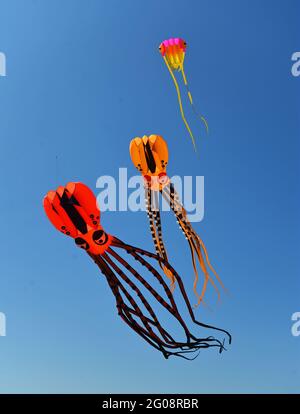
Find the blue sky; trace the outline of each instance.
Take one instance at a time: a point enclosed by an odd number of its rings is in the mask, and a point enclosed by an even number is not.
[[[274,0],[126,1],[60,0],[44,1],[0,0],[0,50],[7,56],[7,77],[0,77],[0,140],[1,223],[0,310],[7,316],[7,337],[0,337],[0,392],[39,393],[154,392],[158,393],[297,392],[300,386],[299,339],[291,335],[291,314],[300,310],[299,287],[299,97],[300,79],[291,75],[291,54],[299,49],[299,2]],[[205,242],[211,258],[231,294],[210,312],[198,308],[197,317],[230,330],[234,338],[231,348],[221,356],[213,351],[203,352],[193,363],[174,358],[166,361],[133,333],[117,316],[113,296],[94,264],[68,239],[57,233],[49,224],[42,208],[42,198],[47,191],[70,181],[81,180],[96,191],[95,182],[100,175],[118,176],[118,167],[128,167],[130,174],[135,174],[127,151],[131,137],[153,133],[161,134],[169,142],[169,174],[205,176],[205,217],[194,226]],[[200,155],[196,157],[179,114],[175,91],[157,48],[161,40],[180,35],[188,44],[185,68],[194,97],[209,121],[210,135],[205,137],[198,122],[187,107],[187,113],[196,136]],[[141,212],[106,212],[101,219],[107,231],[131,243],[152,249],[146,215]],[[192,272],[187,246],[172,216],[164,214],[165,236],[171,261],[186,279]]]

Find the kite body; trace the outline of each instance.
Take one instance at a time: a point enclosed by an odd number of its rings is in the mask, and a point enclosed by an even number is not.
[[[155,190],[159,190],[169,183],[169,179],[166,172],[166,168],[168,163],[168,150],[166,142],[158,135],[152,135],[148,136],[144,136],[141,138],[137,137],[131,141],[129,150],[132,161],[143,177],[147,187],[150,187]]]
[[[112,236],[105,233],[100,223],[100,212],[97,208],[94,195],[90,189],[81,183],[70,183],[65,187],[60,187],[55,191],[49,191],[44,200],[44,206],[46,214],[53,225],[60,231],[65,234],[74,238],[77,246],[95,255],[102,255],[112,243]],[[83,209],[82,205],[86,206]]]
[[[69,183],[64,187],[60,187],[55,191],[49,191],[44,200],[44,209],[49,219],[56,229],[75,240],[76,245],[85,250],[94,261],[105,277],[116,300],[116,306],[119,315],[126,324],[150,345],[162,353],[165,358],[174,355],[189,359],[186,355],[204,348],[217,347],[221,352],[224,348],[223,341],[210,335],[199,339],[193,334],[181,314],[170,289],[159,272],[154,265],[163,263],[177,282],[192,323],[204,329],[210,329],[226,335],[230,343],[231,337],[227,331],[202,323],[196,320],[182,281],[180,277],[172,266],[164,259],[157,255],[137,247],[132,246],[105,232],[100,223],[100,214],[95,197],[90,189],[82,183]],[[163,325],[152,304],[154,298],[159,308],[167,311],[178,327],[176,334],[180,328],[183,334],[183,339],[177,340]],[[161,286],[161,292],[157,291],[135,268],[120,255],[118,251],[126,253],[138,263],[149,276]],[[151,302],[146,298],[150,296]]]
[[[186,50],[186,43],[183,39],[177,38],[171,38],[171,39],[163,41],[159,47],[160,52],[163,57],[165,57],[171,69],[180,71],[183,66],[184,59]]]

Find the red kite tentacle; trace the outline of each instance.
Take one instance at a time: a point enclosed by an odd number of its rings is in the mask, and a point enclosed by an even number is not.
[[[120,240],[115,237],[113,239],[113,245],[117,245],[117,242],[120,242],[119,246],[122,247],[131,253],[140,254],[156,260],[157,261],[161,260],[164,264],[174,275],[177,281],[184,300],[186,304],[189,313],[193,322],[202,327],[216,330],[225,333],[229,339],[229,343],[231,343],[231,337],[230,333],[223,329],[215,327],[211,325],[205,324],[196,320],[189,300],[185,290],[184,285],[181,278],[173,267],[166,261],[162,258],[157,257],[157,255],[145,250],[124,243]],[[149,263],[145,261],[145,265],[152,267]],[[139,256],[140,260],[142,258]]]
[[[162,352],[166,359],[170,353],[162,347],[160,343],[157,343],[149,333],[149,331],[138,324],[134,318],[130,314],[130,308],[126,304],[123,299],[119,291],[120,283],[112,271],[102,257],[90,255],[98,266],[103,274],[104,274],[111,289],[116,299],[116,304],[119,315],[127,325],[131,327],[134,331],[156,349]]]
[[[119,287],[125,295],[127,299],[131,305],[138,314],[139,319],[140,319],[148,332],[150,336],[155,342],[160,341],[160,339],[154,332],[147,321],[142,312],[135,301],[132,297],[123,286],[120,281],[118,281],[118,285]],[[115,271],[117,267],[110,259],[106,254],[102,254],[102,258],[107,264],[112,266]],[[132,283],[130,285],[131,287],[137,294],[140,298],[141,293],[137,287]],[[125,276],[124,280],[128,283],[129,279],[127,281]],[[123,278],[121,274],[117,271],[118,274]]]
[[[113,256],[116,259],[128,270],[136,277],[139,282],[145,286],[145,287],[163,307],[164,307],[176,318],[183,328],[185,332],[188,339],[190,338],[195,339],[190,333],[186,325],[183,321],[179,313],[177,308],[173,297],[169,289],[169,293],[168,288],[165,282],[163,285],[164,289],[167,294],[171,294],[172,302],[172,306],[169,305],[158,293],[155,289],[151,287],[147,281],[131,266],[113,250],[110,247],[107,252]],[[140,261],[143,266],[146,266],[144,259],[132,253],[133,257]],[[135,290],[131,281],[126,275],[119,275],[126,278],[126,282]],[[148,305],[142,300],[145,299],[141,297],[141,293],[137,293],[145,307]],[[152,271],[154,268],[148,266],[148,270]],[[159,278],[158,279],[163,281],[162,277],[158,274]],[[151,314],[150,308],[146,310]],[[154,319],[156,316],[151,315]]]
[[[116,298],[118,312],[123,321],[128,325],[139,335],[144,339],[152,346],[163,353],[164,357],[167,358],[172,355],[180,356],[186,359],[195,359],[193,358],[188,358],[183,356],[183,354],[192,353],[201,348],[207,348],[211,346],[216,346],[220,347],[220,344],[213,344],[207,343],[212,338],[207,338],[207,341],[197,340],[197,342],[188,344],[189,343],[174,342],[173,348],[180,348],[182,351],[174,352],[168,351],[163,347],[172,347],[172,345],[164,344],[159,337],[154,338],[147,328],[146,329],[141,326],[137,322],[132,316],[133,313],[141,319],[140,310],[131,296],[117,278],[110,267],[107,264],[103,257],[97,256],[99,257],[93,257],[94,260],[106,277],[111,288]],[[119,290],[120,288],[131,304],[137,307],[137,312],[127,306],[123,300]]]
[[[174,298],[169,288],[162,277],[154,267],[153,267],[147,262],[143,259],[142,258],[143,263],[141,263],[149,269],[154,275],[163,287],[172,306],[173,310],[174,310],[179,314]],[[139,250],[139,249],[133,246],[126,244],[119,239],[115,237],[113,237],[112,244],[114,246],[124,248],[128,253],[132,255]],[[163,261],[163,258],[158,255],[153,254],[153,256],[158,262]],[[140,256],[136,259],[140,261]]]
[[[132,289],[136,292],[142,303],[145,307],[153,319],[152,323],[159,331],[165,341],[169,342],[170,338],[174,344],[174,339],[162,328],[155,313],[150,305],[140,290],[126,275],[110,258],[108,254],[104,254],[103,256],[106,261]],[[120,261],[121,257],[116,254],[112,249],[108,249],[108,253],[110,254],[124,265],[128,270],[130,270],[133,275],[137,277],[140,282],[152,293],[155,298],[158,294],[156,292],[132,267],[127,264],[127,266],[125,265],[126,263],[123,259]],[[141,310],[138,309],[132,304],[132,305],[140,318],[139,311]],[[125,291],[123,293],[125,294],[128,300],[130,300]]]
[[[131,265],[122,258],[113,250],[109,247],[108,252],[109,253],[114,257],[127,269],[136,277],[138,281],[142,283],[145,287],[160,303],[163,306],[172,314],[176,313],[177,309],[169,305],[149,283],[143,278],[139,274]]]

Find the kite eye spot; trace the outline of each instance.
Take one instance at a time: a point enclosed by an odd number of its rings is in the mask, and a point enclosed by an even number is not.
[[[157,176],[159,177],[158,179],[160,184],[166,184],[168,180],[168,175],[167,177],[166,173],[162,172],[164,173],[161,173]]]
[[[94,215],[92,213],[90,216],[91,219],[94,219]]]
[[[88,250],[89,249],[89,245],[83,238],[79,237],[78,236],[75,240],[75,244],[79,247],[85,250]]]
[[[151,184],[151,177],[149,175],[145,175],[143,176],[144,180],[144,184],[149,187]]]
[[[70,232],[68,231],[67,230],[66,235],[70,235]]]
[[[96,230],[93,234],[92,238],[93,238],[94,243],[98,245],[103,245],[107,243],[108,239],[108,237],[106,233],[102,230]]]

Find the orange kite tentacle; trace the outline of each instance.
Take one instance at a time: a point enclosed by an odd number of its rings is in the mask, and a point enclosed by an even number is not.
[[[218,300],[220,300],[220,292],[211,276],[210,276],[205,263],[204,257],[205,255],[206,262],[208,266],[214,274],[220,284],[224,289],[224,285],[208,259],[208,254],[204,244],[201,239],[193,229],[189,221],[188,222],[187,214],[183,206],[180,204],[178,196],[173,185],[171,183],[169,192],[166,187],[162,194],[166,200],[170,205],[175,215],[179,225],[189,243],[192,254],[192,261],[195,273],[194,290],[195,293],[198,298],[198,302],[197,305],[202,301],[207,287],[207,284],[209,281],[216,291],[218,296]],[[204,283],[201,294],[200,296],[197,291],[198,274],[195,263],[194,254],[197,256],[200,266],[205,278]],[[202,252],[202,248],[204,252],[204,256],[203,256]]]

